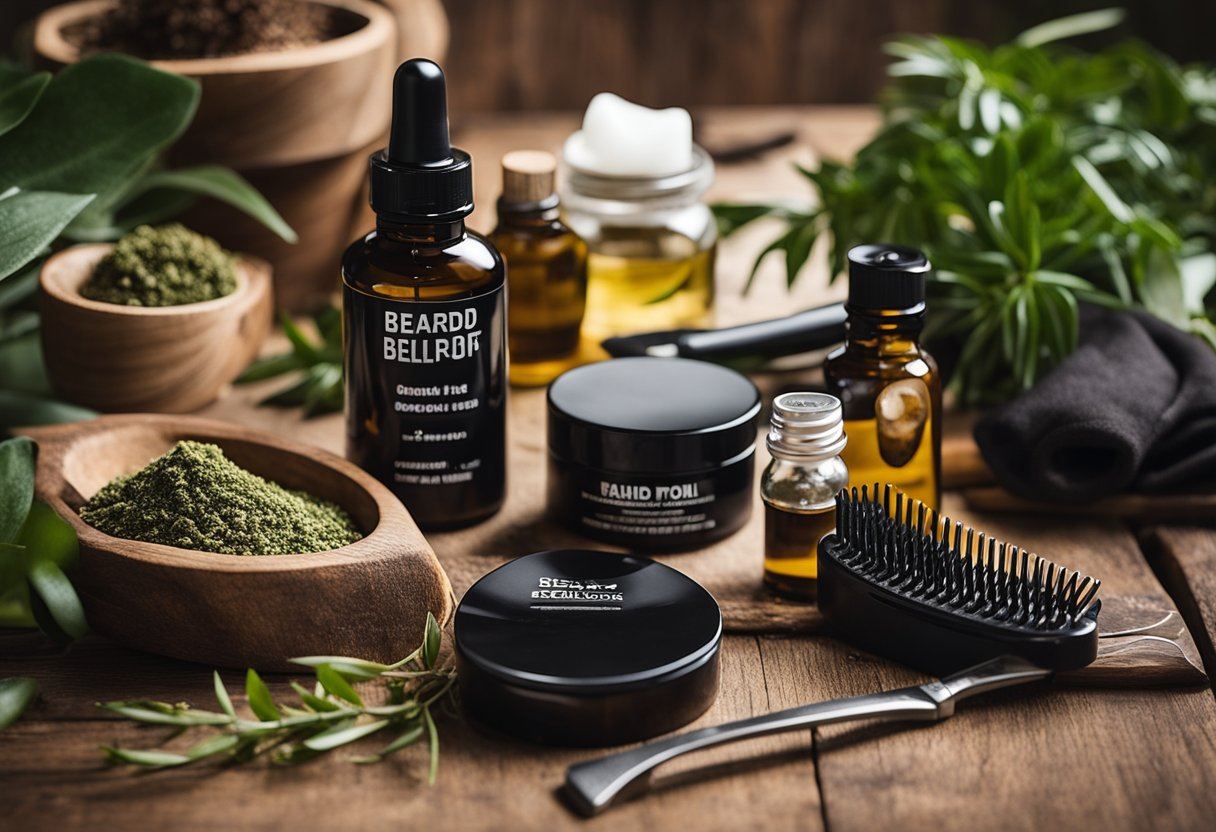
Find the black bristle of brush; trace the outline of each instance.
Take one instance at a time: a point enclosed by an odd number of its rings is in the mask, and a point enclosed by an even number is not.
[[[889,485],[841,491],[836,501],[836,531],[819,542],[819,606],[826,619],[842,637],[862,648],[937,675],[1004,654],[1018,655],[1053,671],[1075,669],[1088,665],[1097,656],[1098,581],[941,516]]]

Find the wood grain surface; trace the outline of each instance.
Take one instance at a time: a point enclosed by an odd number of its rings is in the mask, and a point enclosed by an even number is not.
[[[105,741],[152,747],[164,733],[112,720],[92,709],[91,701],[146,696],[202,704],[210,700],[209,668],[132,652],[93,636],[61,656],[37,636],[1,634],[0,676],[26,674],[40,679],[44,693],[22,720],[0,735],[0,796],[6,826],[23,829],[249,829],[308,828],[597,829],[946,830],[1139,829],[1209,830],[1215,816],[1216,702],[1208,685],[1083,687],[1064,680],[975,699],[942,725],[915,729],[842,727],[770,739],[689,758],[658,773],[657,791],[588,822],[577,820],[555,795],[566,765],[592,752],[529,746],[457,720],[441,724],[443,751],[439,783],[428,790],[421,750],[378,766],[354,766],[337,755],[291,770],[260,763],[247,770],[207,767],[144,775],[105,766],[97,746]],[[1210,645],[1214,623],[1216,534],[1205,529],[1150,531],[1167,543],[1174,569],[1155,551],[1155,575],[1131,531],[1117,518],[1047,517],[1032,513],[975,514],[953,495],[949,511],[1105,580],[1105,597],[1128,599],[1102,612],[1123,629],[1150,628],[1137,639],[1167,634],[1161,651],[1182,656],[1171,640],[1186,648],[1177,616],[1156,614],[1171,604],[1156,574],[1160,574],[1203,646]],[[855,651],[825,635],[728,634],[724,641],[722,693],[698,726],[828,697],[877,691],[924,680],[904,668]],[[714,111],[712,129],[743,135],[787,126],[799,135],[795,146],[742,165],[720,167],[714,197],[806,197],[787,165],[793,159],[809,162],[815,152],[847,156],[875,124],[871,112],[844,109]],[[718,318],[722,325],[753,320],[839,298],[843,286],[828,287],[821,258],[786,296],[779,263],[762,267],[754,293],[741,298],[737,291],[754,255],[774,229],[760,226],[721,247]],[[493,204],[498,154],[519,147],[555,148],[578,116],[466,119],[457,141],[475,154],[479,205]],[[252,406],[278,386],[271,382],[230,392],[206,413],[340,452],[340,417],[302,421],[297,414]],[[541,528],[490,526],[430,538],[440,560],[491,564],[502,555],[560,541]],[[538,512],[538,472],[520,471],[516,461],[540,454],[544,441],[536,405],[514,394],[510,412],[513,468],[507,511]],[[703,576],[713,562],[738,579],[739,594],[723,606],[746,614],[745,582],[759,580],[759,560],[746,535],[729,551],[670,556],[677,567]],[[813,376],[794,371],[764,383],[797,386]],[[1108,664],[1108,682],[1140,673],[1135,664],[1123,670]],[[454,582],[471,580],[473,571],[453,568]],[[483,208],[474,218],[481,229],[493,224]],[[270,681],[277,696],[285,692],[285,676]],[[1182,663],[1195,676],[1193,648]],[[224,676],[238,690],[238,673]]]

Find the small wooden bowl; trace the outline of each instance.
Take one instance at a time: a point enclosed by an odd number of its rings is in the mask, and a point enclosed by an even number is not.
[[[238,289],[226,296],[205,302],[165,307],[136,307],[93,301],[81,296],[80,289],[99,260],[112,248],[111,244],[85,244],[66,249],[47,260],[40,274],[43,352],[52,387],[63,399],[101,411],[147,411],[177,413],[193,411],[209,403],[256,357],[273,321],[270,266],[262,260],[244,255],[237,260]]]
[[[71,578],[81,596],[91,628],[132,648],[216,666],[290,671],[289,658],[307,655],[343,655],[388,662],[403,658],[421,642],[428,610],[445,623],[453,609],[452,589],[438,559],[402,504],[390,491],[353,464],[323,451],[223,422],[192,417],[133,414],[21,431],[39,442],[36,493],[71,524],[80,538],[80,561]],[[366,537],[352,544],[327,552],[268,556],[240,556],[209,553],[116,538],[92,528],[79,517],[78,509],[113,477],[134,472],[185,439],[216,443],[233,462],[260,476],[338,504],[348,512]]]

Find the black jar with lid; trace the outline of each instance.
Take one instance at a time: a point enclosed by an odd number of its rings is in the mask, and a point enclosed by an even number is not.
[[[639,551],[675,551],[699,548],[734,533],[746,523],[752,510],[757,419],[761,409],[761,394],[747,378],[730,369],[704,362],[671,358],[622,358],[572,369],[553,382],[548,391],[548,507],[552,519],[589,538]]]

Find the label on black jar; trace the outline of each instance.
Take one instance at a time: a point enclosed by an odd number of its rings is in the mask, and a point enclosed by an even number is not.
[[[448,301],[404,301],[367,295],[346,286],[344,292],[348,457],[392,489],[420,523],[432,526],[460,521],[501,500],[505,481],[505,314],[502,287],[474,297]]]
[[[707,532],[718,526],[712,503],[716,501],[713,480],[707,478],[683,482],[655,483],[630,483],[601,479],[582,491],[581,498],[591,505],[581,519],[582,524],[601,531],[652,536]]]

